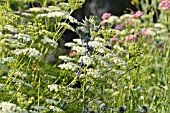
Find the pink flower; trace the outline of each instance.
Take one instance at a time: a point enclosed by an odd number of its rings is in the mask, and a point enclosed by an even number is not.
[[[144,13],[142,11],[138,11],[135,13],[135,17],[138,18]]]
[[[102,20],[100,23],[101,26],[104,26],[105,24],[104,20],[103,22]]]
[[[135,40],[135,35],[132,34],[124,41],[129,42]]]
[[[111,13],[104,13],[101,18],[104,20],[104,19],[108,19],[111,15]]]
[[[122,24],[116,25],[114,29],[118,30],[122,30],[125,24],[123,22]]]
[[[118,38],[114,37],[112,39],[111,37],[111,42],[115,42],[119,41]]]
[[[159,5],[162,9],[163,10],[165,11],[169,9],[170,7],[170,1],[166,0],[162,0],[162,1]]]
[[[68,55],[71,57],[73,57],[77,55],[77,51],[75,50],[74,50]]]

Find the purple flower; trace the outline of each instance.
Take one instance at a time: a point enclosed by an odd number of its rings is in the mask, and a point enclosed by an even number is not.
[[[101,18],[104,20],[109,18],[111,15],[111,13],[104,13]]]
[[[120,24],[114,27],[116,28],[113,29],[119,30],[123,29],[123,28],[125,24],[123,23],[121,24]]]
[[[168,10],[170,7],[170,1],[166,0],[162,0],[159,5],[162,9],[164,11]]]
[[[125,41],[125,42],[129,42],[135,40],[135,35],[131,34]]]
[[[144,13],[142,11],[138,11],[135,13],[135,17],[138,18]]]

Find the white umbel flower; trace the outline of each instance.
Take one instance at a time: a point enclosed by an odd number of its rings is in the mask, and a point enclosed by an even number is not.
[[[40,7],[34,7],[29,9],[28,8],[27,12],[34,12],[38,13],[39,12],[43,12],[43,9]]]
[[[90,69],[86,69],[88,77],[89,76],[91,76],[95,78],[102,78],[101,74],[100,74],[99,70],[94,70],[96,69],[88,68]]]
[[[76,50],[79,55],[84,55],[84,52],[85,54],[88,50],[86,48],[77,46],[73,46],[72,50]]]
[[[3,64],[7,62],[9,63],[18,61],[14,58],[12,57],[7,57],[5,59],[4,57],[1,61],[2,64],[3,62]]]
[[[40,18],[47,17],[47,14],[39,14],[35,17]]]
[[[23,71],[15,71],[14,74],[16,76],[23,77],[27,77],[27,74],[22,72]]]
[[[60,23],[59,21],[58,26],[60,26],[64,28],[68,29],[72,31],[75,31],[73,27],[70,25],[66,23],[62,22]]]
[[[59,56],[59,60],[60,59],[64,61],[72,61],[73,59],[69,57],[65,56]]]
[[[63,110],[57,107],[53,106],[49,106],[49,109],[53,110],[55,112],[63,112]]]
[[[1,102],[0,105],[0,109],[1,107],[0,112],[1,113],[21,113],[19,112],[24,113],[28,113],[25,109],[21,111],[20,107],[19,107],[15,104],[7,102]]]
[[[58,17],[56,18],[60,17],[63,17],[68,13],[60,11],[54,11],[56,12],[51,12],[47,14],[47,16],[48,18],[53,17]]]
[[[73,17],[69,15],[67,15],[63,18],[67,19],[72,23],[79,23],[78,20]]]
[[[70,47],[76,46],[78,45],[72,42],[67,42],[66,44],[65,42],[65,46]]]
[[[90,47],[98,48],[102,48],[103,46],[104,45],[100,42],[94,41],[89,41],[88,44]]]
[[[48,104],[52,104],[56,105],[58,102],[52,99],[46,99],[46,101]]]
[[[28,42],[32,40],[32,37],[31,36],[27,34],[23,34],[19,33],[20,34],[15,34],[14,38],[20,39],[24,41],[22,42]]]
[[[26,55],[31,58],[32,57],[37,58],[35,59],[39,59],[42,55],[39,51],[34,48],[27,48],[23,49],[17,49],[11,52],[16,55],[24,55],[22,54]]]
[[[56,92],[60,91],[58,90],[65,87],[55,84],[50,84],[52,85],[48,85],[48,89],[49,87],[50,91],[54,91],[53,90]]]
[[[74,39],[72,40],[78,44],[78,45],[82,45],[83,44],[81,39]]]
[[[77,65],[71,62],[66,62],[68,63],[61,64],[57,67],[60,67],[62,69],[74,71],[76,71],[78,67]]]
[[[43,42],[41,43],[45,44],[49,44],[51,47],[56,48],[57,48],[58,44],[56,41],[49,38],[45,38],[40,40]]]
[[[78,62],[84,61],[83,62],[84,64],[88,66],[95,64],[94,63],[92,59],[91,57],[90,59],[90,57],[86,55],[87,56],[81,56]]]
[[[5,25],[3,29],[9,31],[13,33],[17,33],[18,32],[17,28],[13,27],[15,26],[10,25],[6,25],[6,27]]]

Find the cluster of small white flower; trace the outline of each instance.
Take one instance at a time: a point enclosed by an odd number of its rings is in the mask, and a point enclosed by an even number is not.
[[[58,113],[59,112],[63,112],[63,110],[57,107],[53,106],[49,106],[49,109],[53,110],[53,111]]]
[[[31,36],[27,34],[23,34],[19,33],[20,34],[15,34],[14,38],[20,39],[24,41],[22,42],[28,42],[32,40],[32,37]]]
[[[48,17],[47,16],[47,14],[39,14],[35,17],[40,18]]]
[[[37,58],[35,59],[39,59],[42,55],[39,51],[34,48],[26,48],[24,49],[17,49],[13,51],[12,50],[12,54],[19,55],[24,55],[22,54],[26,55],[31,58],[32,57]]]
[[[64,88],[65,87],[55,84],[50,84],[52,85],[48,85],[48,87],[50,90],[51,91],[55,90],[53,91],[58,92],[60,88]]]
[[[3,62],[3,64],[7,62],[11,63],[12,62],[16,62],[18,60],[12,57],[5,57],[7,58],[3,58],[1,61],[2,64]]]
[[[58,26],[60,26],[67,29],[72,30],[74,32],[75,31],[73,27],[70,25],[66,23],[62,22],[60,23],[59,21]]]
[[[75,42],[79,45],[83,45],[82,40],[80,39],[73,39],[73,42]]]
[[[7,38],[5,38],[0,41],[1,42],[5,45],[13,48],[20,47],[25,47],[25,44],[20,42],[15,39]]]
[[[54,11],[56,12],[51,12],[47,14],[48,19],[49,18],[52,17],[56,17],[54,18],[58,17],[62,17],[66,16],[67,13],[62,11]]]
[[[87,66],[89,66],[95,64],[92,58],[86,55],[85,56],[81,56],[78,62],[84,61],[82,62]]]
[[[31,109],[38,110],[46,110],[48,109],[43,106],[32,106]]]
[[[1,102],[0,105],[0,113],[21,113],[19,112],[24,113],[28,113],[28,111],[24,109],[23,110],[19,109],[21,108],[19,107],[15,104],[7,102]]]
[[[73,61],[73,59],[67,56],[59,56],[59,60],[60,59],[66,62],[69,61]]]
[[[73,46],[72,50],[78,51],[77,52],[77,54],[82,55],[84,55],[88,50],[86,48],[78,46]]]
[[[61,67],[59,68],[67,70],[76,71],[78,68],[79,67],[75,64],[71,62],[68,62],[66,63],[61,64],[57,67]]]
[[[38,13],[43,12],[43,9],[40,7],[32,7],[34,8],[30,8],[26,11],[29,12],[34,12]]]
[[[98,71],[100,70],[94,70],[96,69],[88,68],[90,69],[86,69],[87,73],[88,76],[92,76],[94,78],[103,78],[100,72]]]
[[[53,105],[51,104],[56,105],[58,102],[56,100],[50,99],[46,99],[47,104],[50,104]]]
[[[5,25],[3,29],[12,33],[17,33],[18,32],[17,28],[13,27],[15,26],[10,25],[6,25],[6,27]]]
[[[76,46],[78,45],[72,42],[67,42],[66,44],[65,42],[65,46],[70,47]]]
[[[69,20],[71,23],[75,23],[79,24],[78,20],[73,17],[69,15],[66,15],[64,18]]]
[[[97,48],[102,48],[103,46],[104,45],[100,42],[96,41],[89,41],[88,44],[90,47]]]
[[[68,3],[62,2],[58,4],[60,5],[58,6],[65,7],[70,7],[70,4]]]
[[[4,34],[3,36],[6,38],[14,38],[14,35],[10,34]]]
[[[35,17],[39,18],[48,17],[49,18],[54,17],[52,18],[57,18],[66,17],[64,16],[68,15],[68,13],[63,11],[56,11],[47,13],[39,14]]]
[[[46,37],[47,38],[41,39],[41,40],[43,44],[49,44],[51,47],[56,48],[57,48],[58,44],[56,41]]]
[[[21,13],[22,16],[31,17],[34,15],[30,13],[23,13],[25,12]]]
[[[25,77],[27,77],[27,74],[22,72],[23,71],[15,71],[14,74],[14,76]]]

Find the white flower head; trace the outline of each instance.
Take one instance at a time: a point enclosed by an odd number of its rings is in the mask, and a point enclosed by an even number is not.
[[[71,62],[68,62],[66,63],[61,64],[57,67],[61,67],[59,68],[67,70],[76,71],[78,68],[79,67],[75,64]]]
[[[0,112],[1,113],[18,113],[24,111],[24,113],[28,113],[25,109],[23,110],[19,109],[21,108],[19,107],[15,104],[7,102],[1,102],[0,105],[0,109],[1,107]]]
[[[24,41],[22,42],[28,42],[32,40],[32,37],[31,36],[27,34],[23,34],[19,33],[20,34],[15,34],[14,38],[20,39]]]
[[[43,9],[40,7],[32,7],[34,8],[30,8],[26,11],[29,12],[34,12],[38,13],[39,12],[43,12]]]
[[[27,48],[23,49],[17,49],[11,52],[16,55],[26,55],[31,58],[32,57],[37,58],[35,59],[39,59],[42,55],[39,51],[34,48]]]
[[[67,42],[66,44],[65,42],[65,46],[70,47],[76,46],[78,45],[72,42]]]
[[[102,48],[103,46],[104,45],[100,42],[96,41],[89,41],[88,44],[90,47],[98,48]]]
[[[60,11],[54,11],[56,12],[51,12],[47,14],[47,16],[48,18],[53,17],[55,18],[62,17],[66,16],[68,13]]]
[[[81,56],[78,62],[79,62],[83,61],[83,65],[84,64],[88,66],[95,64],[94,63],[92,59],[91,57],[90,59],[90,57],[86,55],[87,56]]]
[[[59,56],[59,60],[60,59],[66,62],[67,61],[72,61],[73,59],[69,57],[65,56]]]
[[[3,58],[1,62],[2,64],[3,62],[3,64],[7,62],[11,63],[12,62],[16,62],[18,60],[12,57],[5,57],[7,58]]]
[[[49,109],[53,110],[55,112],[63,112],[63,110],[57,107],[53,106],[49,106]]]
[[[66,23],[62,22],[60,23],[59,21],[58,26],[60,26],[70,30],[74,32],[75,31],[73,27],[70,25]]]
[[[76,50],[79,55],[84,55],[88,50],[86,48],[77,46],[73,46],[72,50]]]
[[[56,41],[49,38],[45,38],[40,40],[43,42],[41,43],[45,44],[49,44],[51,47],[56,48],[57,48],[58,44]]]
[[[13,27],[15,26],[10,25],[6,25],[6,27],[5,25],[3,29],[9,31],[13,33],[17,33],[18,32],[17,28]]]

